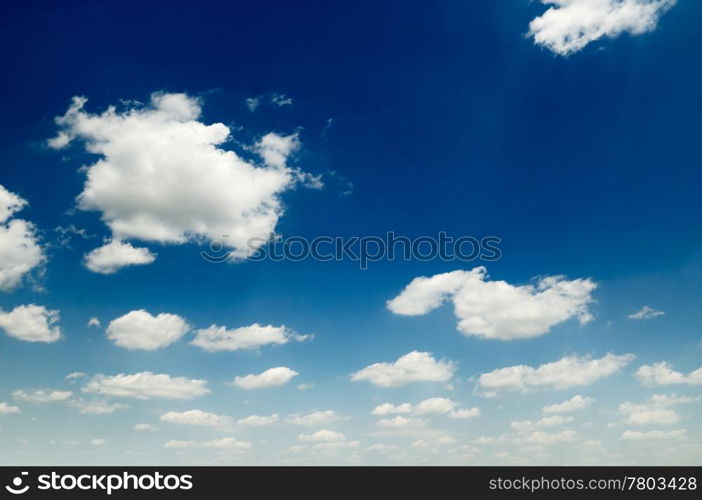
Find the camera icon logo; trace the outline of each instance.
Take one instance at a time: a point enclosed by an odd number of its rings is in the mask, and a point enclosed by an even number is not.
[[[6,485],[5,487],[7,491],[13,494],[18,495],[26,493],[29,489],[29,484],[22,487],[23,481],[23,476],[27,476],[29,472],[21,472],[21,475],[16,477],[12,479],[12,485]]]

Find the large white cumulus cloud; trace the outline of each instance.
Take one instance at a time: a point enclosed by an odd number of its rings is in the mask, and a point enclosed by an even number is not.
[[[96,115],[85,110],[86,98],[75,97],[68,111],[56,120],[61,130],[48,144],[59,150],[78,138],[84,142],[86,150],[99,156],[98,160],[85,168],[86,178],[84,187],[77,199],[79,209],[99,211],[117,243],[130,239],[167,244],[176,244],[202,239],[220,241],[230,249],[233,258],[244,258],[253,251],[247,244],[253,237],[265,241],[274,230],[283,210],[279,195],[306,176],[288,165],[288,158],[301,146],[297,135],[282,136],[272,133],[266,135],[252,148],[262,158],[258,164],[221,147],[230,139],[230,129],[222,123],[207,124],[200,121],[201,104],[199,99],[180,93],[155,93],[148,105],[127,107],[124,111],[112,106]],[[93,270],[112,272],[120,266],[112,251],[109,265],[89,265]],[[132,251],[126,264],[143,264],[154,259],[147,251],[137,263]]]
[[[547,333],[552,326],[572,318],[577,318],[582,325],[593,319],[588,307],[593,301],[591,294],[598,285],[589,279],[567,280],[561,276],[542,277],[535,285],[513,285],[503,281],[490,281],[485,267],[477,267],[470,271],[459,270],[427,277],[416,277],[397,297],[387,302],[388,309],[397,314],[413,316],[426,314],[448,300],[453,301],[455,313],[458,319],[458,330],[465,334],[486,338],[504,340],[535,337]]]

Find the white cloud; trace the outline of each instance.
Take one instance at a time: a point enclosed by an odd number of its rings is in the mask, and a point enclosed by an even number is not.
[[[412,351],[391,363],[384,362],[370,365],[351,375],[351,381],[368,381],[376,386],[385,387],[397,387],[416,382],[447,382],[452,378],[455,371],[455,363],[445,360],[436,360],[431,353],[425,352]]]
[[[414,412],[419,415],[434,415],[450,413],[457,405],[457,403],[447,398],[439,397],[435,397],[424,400],[417,404]]]
[[[28,392],[23,390],[16,390],[12,393],[14,399],[22,401],[38,403],[42,403],[59,402],[64,401],[71,397],[72,393],[71,391],[67,391],[53,390],[54,391],[37,390]]]
[[[107,414],[111,414],[116,411],[129,408],[129,406],[125,404],[115,403],[111,403],[105,400],[91,400],[77,399],[79,400],[70,401],[69,405],[78,409],[80,413],[85,414],[100,415]]]
[[[545,413],[564,413],[584,409],[591,405],[594,401],[594,399],[589,397],[584,397],[580,395],[576,395],[570,399],[561,403],[545,406],[542,411]]]
[[[646,305],[644,305],[640,310],[628,316],[629,319],[640,320],[645,320],[654,318],[665,314],[665,312],[657,310]]]
[[[288,158],[301,147],[297,135],[282,136],[271,133],[264,136],[254,147],[262,159],[262,165],[247,160],[221,146],[230,140],[230,129],[222,123],[208,125],[200,121],[201,103],[199,99],[176,93],[154,93],[148,106],[135,106],[120,112],[113,105],[99,115],[84,111],[85,98],[75,97],[66,114],[55,119],[60,128],[60,139],[49,144],[56,148],[65,146],[74,139],[82,139],[88,152],[102,156],[97,162],[84,168],[87,176],[83,190],[77,199],[79,209],[99,211],[102,219],[111,231],[114,240],[120,242],[131,239],[168,244],[180,244],[190,241],[219,241],[230,250],[233,258],[245,258],[257,249],[248,246],[249,241],[257,237],[262,245],[274,231],[282,210],[280,195],[295,185],[305,175],[287,165]]]
[[[546,12],[532,20],[529,26],[529,36],[533,37],[535,43],[543,46],[557,54],[565,56],[580,50],[590,43],[603,38],[614,38],[624,33],[636,35],[652,31],[656,28],[659,17],[675,4],[677,0],[541,0],[542,4],[551,5]]]
[[[251,415],[237,421],[237,425],[252,426],[259,427],[272,425],[280,421],[278,414],[273,414],[268,416]]]
[[[253,390],[281,386],[286,384],[293,378],[299,374],[295,371],[286,367],[277,367],[266,370],[260,374],[252,374],[244,376],[238,376],[234,378],[232,384],[238,387],[248,390]]]
[[[0,308],[0,327],[10,336],[24,341],[33,342],[43,342],[48,343],[57,341],[61,336],[61,331],[60,327],[56,325],[60,319],[59,310],[50,310],[43,306],[39,306],[34,304],[17,306],[11,312],[5,312]]]
[[[346,437],[344,434],[325,429],[316,432],[312,434],[299,434],[298,440],[304,442],[336,442],[345,441]]]
[[[216,427],[227,425],[231,423],[231,418],[227,416],[210,413],[197,409],[180,412],[170,411],[160,416],[161,421],[170,423],[190,425]]]
[[[178,315],[166,313],[162,313],[155,316],[144,310],[135,310],[111,321],[106,330],[106,336],[117,345],[128,349],[153,351],[171,344],[177,341],[191,329],[188,323]]]
[[[72,372],[65,376],[64,380],[71,382],[69,381],[74,381],[83,378],[87,376],[87,374],[83,372]]]
[[[95,273],[106,274],[112,274],[124,267],[138,265],[145,265],[153,263],[158,256],[146,248],[140,247],[135,247],[129,243],[118,240],[112,240],[104,245],[93,250],[86,255],[84,259],[84,263],[87,268]]]
[[[251,325],[229,330],[221,326],[213,325],[205,329],[198,329],[192,344],[209,352],[245,350],[254,350],[266,345],[282,345],[287,343],[291,340],[301,342],[308,339],[309,335],[300,335],[283,326],[262,325],[255,323]]]
[[[620,405],[618,410],[621,414],[626,415],[625,423],[636,425],[673,425],[678,423],[681,418],[675,411],[669,408],[675,405],[694,402],[700,399],[681,396],[660,394],[656,394],[651,397],[649,401],[643,404],[637,404],[629,402],[625,402]]]
[[[103,446],[106,442],[107,441],[103,438],[94,438],[88,443],[92,446]]]
[[[101,327],[101,323],[98,318],[94,317],[90,318],[87,324],[88,327],[94,327],[98,328]]]
[[[499,369],[480,375],[478,385],[487,391],[486,395],[494,395],[499,391],[519,390],[524,392],[530,389],[546,388],[557,389],[565,389],[571,387],[589,385],[600,379],[614,374],[633,360],[635,356],[631,354],[619,355],[609,353],[602,358],[593,360],[589,357],[569,356],[564,357],[557,361],[543,364],[535,368],[524,365],[519,365]]]
[[[702,368],[699,368],[687,374],[685,374],[673,370],[667,362],[661,362],[651,365],[644,365],[639,368],[635,374],[636,378],[643,384],[649,386],[655,386],[677,384],[702,385]]]
[[[621,439],[628,440],[637,441],[660,440],[672,440],[685,439],[687,436],[687,431],[683,428],[678,430],[665,431],[655,430],[644,432],[627,430],[622,433]]]
[[[157,428],[151,424],[147,423],[138,423],[133,426],[134,430],[142,432],[145,431],[153,431],[157,430]]]
[[[645,405],[638,405],[630,403],[623,403],[619,408],[619,412],[627,415],[625,422],[630,424],[639,425],[672,425],[680,422],[680,416],[673,410],[662,408],[652,408]]]
[[[590,293],[598,286],[588,278],[569,281],[560,276],[541,278],[536,285],[512,285],[503,281],[489,281],[485,267],[477,267],[470,271],[455,271],[432,276],[415,278],[399,295],[387,303],[388,309],[396,314],[412,316],[423,315],[437,308],[448,300],[452,301],[458,321],[457,329],[466,335],[492,339],[507,340],[536,337],[548,333],[551,327],[572,318],[577,318],[582,325],[593,319],[588,307],[593,301]]]
[[[388,403],[384,403],[375,407],[370,414],[377,416],[384,416],[394,414],[403,414],[412,413],[414,409],[411,404],[407,403],[396,405]]]
[[[20,408],[19,407],[10,405],[6,402],[0,402],[0,415],[16,414],[21,412]]]
[[[371,414],[377,416],[386,416],[396,414],[412,414],[417,416],[446,415],[455,419],[462,419],[471,418],[480,415],[480,408],[468,408],[464,409],[458,408],[458,403],[447,398],[439,397],[435,397],[426,399],[414,406],[408,403],[399,404],[397,405],[386,403],[377,406],[372,410]],[[384,419],[384,423],[395,422],[402,424],[403,420],[409,420],[404,418],[398,420],[392,419]]]
[[[19,286],[25,276],[33,269],[44,263],[46,259],[44,253],[39,245],[37,232],[34,224],[22,219],[10,219],[14,214],[27,206],[27,201],[7,190],[4,186],[0,185],[0,291],[9,291]]]
[[[186,441],[172,440],[165,443],[163,448],[172,449],[187,449],[191,448],[208,449],[227,451],[246,451],[252,447],[252,443],[243,441],[239,441],[233,438],[229,437],[205,441]]]
[[[256,149],[266,165],[278,168],[284,168],[287,162],[287,158],[300,148],[300,142],[297,134],[292,134],[284,137],[274,133],[268,133],[260,139],[256,145]]]
[[[185,400],[200,396],[209,393],[206,380],[190,379],[183,377],[172,377],[166,374],[156,374],[146,371],[133,374],[119,374],[114,376],[96,375],[84,386],[83,391],[89,393],[95,393],[110,396],[125,397],[141,399],[159,398]]]
[[[307,414],[292,414],[285,419],[286,423],[297,425],[312,426],[318,426],[327,425],[341,419],[341,417],[332,410],[326,410],[324,411],[318,411]]]
[[[422,427],[425,425],[425,421],[421,419],[412,417],[409,418],[399,415],[392,418],[387,418],[379,419],[377,423],[379,426],[386,427],[395,428],[418,427]]]
[[[480,409],[477,407],[471,407],[473,408],[459,409],[455,410],[449,413],[449,417],[455,419],[464,419],[476,417],[480,415]]]

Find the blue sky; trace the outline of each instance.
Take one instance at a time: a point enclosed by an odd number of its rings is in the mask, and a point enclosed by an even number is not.
[[[616,1],[509,2],[369,2],[347,6],[323,1],[286,6],[276,2],[150,2],[135,13],[118,2],[32,2],[2,12],[3,112],[0,159],[0,463],[5,464],[521,464],[699,464],[702,453],[700,410],[702,209],[699,202],[700,64],[697,2],[630,0],[627,16]],[[363,270],[351,260],[210,263],[199,256],[224,229],[244,239],[273,231],[287,237],[406,235],[499,236],[501,256],[498,262],[378,261]],[[217,352],[190,344],[212,325],[221,327]],[[286,367],[256,380],[271,387],[244,389],[234,379]],[[68,112],[77,95],[88,101]]]

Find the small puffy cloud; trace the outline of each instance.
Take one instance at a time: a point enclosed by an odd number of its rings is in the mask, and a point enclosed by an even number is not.
[[[13,398],[17,400],[36,403],[47,403],[64,401],[72,396],[72,391],[66,391],[55,390],[51,391],[39,390],[31,391],[17,390],[13,392]]]
[[[148,431],[153,431],[157,430],[157,428],[151,424],[147,423],[138,423],[134,425],[133,429],[137,431],[143,432]]]
[[[288,416],[285,420],[286,423],[295,425],[312,426],[323,426],[337,421],[342,418],[332,410],[326,410],[324,411],[317,411],[306,414],[293,414]]]
[[[418,427],[422,427],[425,425],[425,421],[421,419],[412,417],[406,417],[399,415],[394,417],[390,418],[379,419],[377,423],[380,427],[399,428]]]
[[[625,422],[630,424],[639,425],[672,425],[680,422],[680,417],[675,411],[664,408],[653,408],[646,405],[642,405],[629,403],[623,403],[619,408],[619,412],[627,415]]]
[[[588,307],[593,301],[591,294],[597,286],[591,279],[566,280],[563,276],[542,277],[536,285],[512,285],[504,281],[490,281],[485,267],[477,267],[470,271],[455,271],[432,276],[415,278],[399,295],[387,303],[388,309],[396,314],[411,316],[423,315],[451,300],[458,320],[457,330],[468,336],[502,340],[536,337],[548,333],[553,326],[575,317],[582,325],[593,319]]]
[[[316,432],[312,434],[299,434],[298,440],[304,442],[337,442],[346,441],[346,437],[344,434],[325,429]]]
[[[457,403],[447,398],[439,397],[434,397],[422,401],[418,403],[415,409],[415,413],[419,415],[434,415],[450,413],[457,405]]]
[[[455,371],[455,366],[453,362],[442,359],[437,361],[430,352],[423,352],[413,351],[390,363],[386,362],[372,364],[351,375],[351,381],[368,381],[374,385],[382,387],[396,387],[418,382],[447,382],[452,378]]]
[[[71,382],[71,381],[75,381],[82,378],[86,377],[88,374],[83,372],[73,372],[71,373],[70,373],[64,377],[64,380]]]
[[[702,368],[699,368],[687,374],[675,371],[671,367],[667,362],[661,362],[651,365],[644,365],[639,368],[634,376],[643,384],[647,386],[656,386],[676,384],[698,385],[702,385]]]
[[[621,436],[621,439],[633,441],[648,441],[671,440],[681,440],[687,438],[687,431],[684,429],[679,429],[677,430],[664,431],[654,430],[645,432],[628,430],[624,431]]]
[[[261,325],[256,323],[235,329],[228,329],[222,326],[213,325],[205,329],[198,329],[192,344],[209,352],[245,350],[255,350],[267,345],[282,345],[292,341],[301,342],[308,339],[309,335],[300,335],[284,326]]]
[[[103,438],[94,438],[88,443],[92,446],[103,446],[106,442],[107,441]]]
[[[124,267],[138,265],[145,265],[153,263],[157,256],[148,249],[141,247],[134,247],[130,243],[117,240],[112,240],[104,245],[93,250],[86,255],[84,259],[84,263],[87,268],[95,273],[106,274],[113,274]]]
[[[552,6],[541,15],[530,22],[528,35],[533,38],[535,43],[545,47],[557,54],[566,56],[582,49],[590,43],[603,38],[614,38],[626,33],[637,35],[652,31],[656,28],[660,16],[675,4],[677,0],[540,0],[543,4]]]
[[[478,382],[478,386],[486,391],[486,395],[491,396],[500,391],[520,391],[525,392],[531,389],[547,388],[552,389],[565,389],[571,387],[590,385],[600,379],[612,375],[628,364],[636,357],[632,354],[616,355],[609,353],[602,358],[593,360],[589,357],[569,356],[564,357],[557,361],[540,365],[536,368],[524,365],[513,366],[499,369],[480,375]]]
[[[19,407],[10,405],[6,402],[0,402],[0,415],[4,415],[15,414],[22,412],[21,411]]]
[[[261,138],[255,145],[256,150],[267,165],[278,168],[285,167],[288,157],[300,148],[300,142],[297,134],[292,134],[284,137],[274,133],[268,133]]]
[[[288,383],[294,377],[299,374],[295,371],[286,367],[276,367],[267,370],[259,374],[252,374],[244,376],[236,376],[232,382],[233,385],[247,390],[251,390],[282,386]]]
[[[268,416],[252,415],[241,419],[236,422],[237,425],[250,426],[259,427],[272,425],[280,421],[280,418],[278,414],[273,414]]]
[[[132,398],[145,400],[152,398],[158,398],[184,400],[191,399],[209,393],[206,380],[190,379],[183,377],[172,377],[166,374],[156,374],[146,371],[133,374],[120,374],[113,376],[97,375],[91,378],[83,388],[84,392],[111,396]]]
[[[171,449],[208,449],[226,451],[244,451],[248,450],[252,447],[252,443],[243,441],[239,441],[234,438],[229,437],[205,441],[195,441],[191,440],[187,441],[173,440],[169,441],[164,444],[164,448]]]
[[[0,291],[9,291],[20,285],[23,279],[32,269],[36,268],[45,262],[46,258],[40,246],[36,229],[32,223],[22,219],[10,219],[14,214],[27,206],[27,201],[7,190],[4,186],[0,185]]]
[[[644,305],[639,311],[633,313],[628,316],[629,319],[638,320],[645,320],[654,318],[665,314],[665,312],[657,310],[646,305]]]
[[[152,351],[169,345],[177,341],[191,329],[188,323],[178,315],[166,313],[162,313],[155,316],[144,310],[135,310],[111,321],[106,330],[106,336],[117,345],[127,349]]]
[[[119,111],[114,105],[98,115],[85,110],[86,98],[75,97],[66,113],[56,119],[60,134],[49,145],[58,149],[80,139],[88,152],[100,156],[96,162],[84,168],[86,181],[77,199],[77,209],[99,212],[119,251],[128,239],[165,244],[181,244],[191,241],[219,241],[230,249],[232,258],[242,259],[256,251],[247,244],[255,238],[263,244],[275,228],[283,211],[280,195],[295,186],[304,174],[288,165],[288,158],[301,147],[297,135],[266,134],[253,148],[261,158],[260,165],[222,147],[231,140],[230,129],[222,123],[207,124],[201,121],[201,100],[182,93],[153,93],[147,106],[132,104]],[[114,273],[124,261],[118,259],[96,269]],[[137,256],[142,264],[154,256],[142,250]]]
[[[24,341],[33,342],[41,342],[48,343],[57,341],[61,336],[61,331],[60,327],[56,325],[60,319],[59,310],[50,310],[43,306],[39,306],[34,304],[18,306],[9,312],[5,312],[0,308],[0,327],[10,336]]]
[[[87,324],[88,327],[93,327],[97,328],[101,327],[101,323],[99,319],[95,317],[91,317],[93,318],[90,318]]]
[[[396,405],[388,403],[384,403],[375,407],[370,414],[377,416],[384,416],[394,414],[403,414],[412,413],[414,409],[411,404],[407,403]]]
[[[163,422],[199,426],[217,427],[227,425],[231,423],[230,417],[206,412],[198,409],[191,410],[180,412],[170,411],[160,416],[160,420]]]
[[[69,401],[69,405],[78,409],[80,413],[85,414],[98,415],[111,414],[116,411],[129,408],[127,404],[113,403],[100,399],[92,400],[76,399],[78,400]]]
[[[561,403],[545,406],[542,411],[545,413],[565,413],[579,410],[589,407],[594,401],[594,399],[589,397],[584,397],[580,395],[576,395],[570,399]]]
[[[476,417],[480,415],[480,409],[477,407],[471,407],[473,408],[457,409],[452,411],[448,414],[450,418],[457,419],[464,419]]]
[[[653,395],[647,403],[639,404],[625,402],[620,405],[618,410],[620,414],[626,415],[625,423],[636,425],[673,425],[679,422],[682,418],[673,410],[669,408],[672,406],[686,403],[690,403],[701,399],[682,396],[659,394]]]

